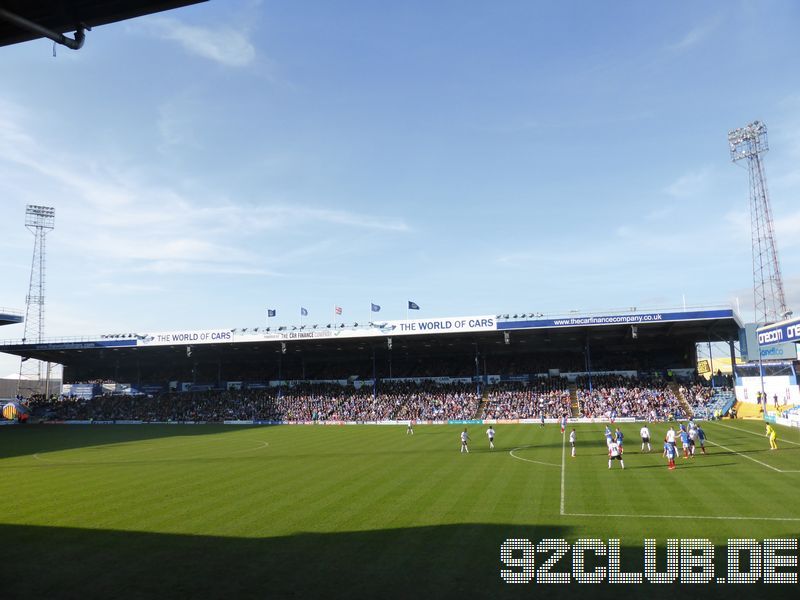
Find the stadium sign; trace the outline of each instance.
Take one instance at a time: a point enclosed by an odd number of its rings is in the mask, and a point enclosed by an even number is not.
[[[759,360],[759,355],[761,360],[793,360],[797,358],[797,345],[793,342],[781,342],[764,345],[759,344],[757,331],[758,325],[754,323],[747,323],[740,331],[740,349],[743,360],[747,362],[753,362]]]
[[[377,322],[365,327],[339,327],[309,328],[278,331],[257,330],[245,331],[233,331],[232,339],[223,341],[247,342],[270,341],[294,341],[308,339],[337,339],[398,336],[403,335],[416,335],[438,333],[493,331],[497,329],[496,317],[490,315],[476,316],[401,320]]]
[[[656,323],[734,318],[734,312],[730,309],[723,309],[719,310],[706,310],[654,313],[623,313],[606,315],[572,316],[556,319],[521,320],[510,322],[499,322],[496,328],[500,330],[552,328],[617,325],[645,325],[649,323]]]
[[[232,342],[234,338],[233,333],[231,329],[219,329],[215,330],[189,331],[162,332],[146,334],[136,341],[138,346],[182,345],[187,344],[206,344]]]
[[[724,319],[734,319],[738,324],[738,318],[731,309],[710,309],[690,311],[639,313],[634,312],[602,315],[571,315],[560,318],[499,320],[493,315],[379,321],[360,325],[336,324],[235,329],[183,330],[119,336],[104,336],[100,339],[59,340],[52,343],[15,344],[4,347],[15,350],[20,346],[30,350],[67,350],[130,347],[185,346],[204,344],[222,344],[365,338],[387,338],[403,336],[541,329],[577,328],[602,326],[639,325]]]
[[[423,319],[395,321],[391,321],[378,325],[383,335],[407,335],[452,332],[467,332],[490,331],[497,329],[497,324],[494,316],[473,316],[471,317],[445,318]]]
[[[759,346],[764,346],[788,342],[796,343],[800,342],[800,317],[783,321],[770,325],[764,326],[757,329],[758,341]]]

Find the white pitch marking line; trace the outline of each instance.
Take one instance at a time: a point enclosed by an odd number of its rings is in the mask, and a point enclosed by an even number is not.
[[[782,470],[768,464],[746,455],[722,445],[712,441],[706,440],[709,443],[713,445],[729,451],[768,468],[776,472],[782,473]]]
[[[565,514],[565,446],[566,436],[565,431],[562,435],[562,451],[561,470],[560,493],[560,514],[563,515]]]
[[[254,441],[258,441],[261,445],[254,448],[249,448],[241,450],[233,451],[229,455],[241,453],[254,451],[263,449],[269,446],[269,442],[264,441],[252,440]]]
[[[39,455],[39,453],[35,453],[31,456],[36,460],[43,462],[47,464],[55,464],[53,465],[62,464],[74,464],[78,465],[83,464],[87,464],[86,461],[55,461],[44,458]]]
[[[561,513],[565,516],[574,517],[591,517],[614,518],[641,518],[664,519],[686,519],[731,520],[748,520],[793,522],[800,521],[800,517],[758,517],[736,516],[698,515],[652,515],[630,514],[606,514],[584,513]]]
[[[728,425],[721,423],[714,423],[717,425],[731,429],[751,434],[760,437],[765,437],[764,435],[741,428]],[[800,445],[800,443],[784,439],[779,440],[784,443],[789,443],[795,445]]]
[[[509,451],[509,454],[514,458],[518,460],[538,464],[554,467],[558,467],[559,465],[551,463],[520,457],[514,454],[517,450],[533,447],[536,445],[526,445],[524,446],[516,447]]]

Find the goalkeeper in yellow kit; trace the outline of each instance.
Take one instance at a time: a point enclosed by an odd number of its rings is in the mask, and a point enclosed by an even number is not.
[[[773,450],[777,449],[776,436],[776,432],[770,424],[766,424],[766,436],[768,437],[770,445],[770,449]]]

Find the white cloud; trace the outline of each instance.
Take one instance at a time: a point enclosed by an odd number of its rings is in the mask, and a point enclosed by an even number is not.
[[[242,225],[246,225],[245,219],[250,222],[251,226],[267,228],[284,225],[288,222],[304,222],[315,221],[335,225],[342,225],[365,229],[401,232],[406,232],[411,230],[404,220],[370,216],[345,211],[284,205],[274,205],[256,208],[239,217]]]
[[[185,24],[175,19],[164,17],[152,17],[143,22],[143,27],[151,34],[157,37],[178,42],[190,53],[216,62],[225,66],[236,67],[243,67],[249,65],[255,60],[256,52],[255,48],[243,31],[223,26],[213,28],[208,28]]]
[[[186,102],[178,100],[162,104],[158,109],[157,128],[165,146],[175,146],[179,145],[197,148],[202,147],[197,135],[196,119],[192,116],[197,112],[186,106]]]
[[[186,193],[167,184],[158,184],[109,160],[99,163],[58,146],[39,144],[31,126],[35,119],[22,108],[1,103],[8,110],[0,112],[0,165],[23,175],[20,181],[3,181],[3,190],[18,198],[29,192],[45,198],[57,189],[59,197],[57,212],[80,228],[81,234],[64,237],[60,246],[84,260],[102,263],[108,275],[123,273],[202,273],[271,276],[283,275],[274,265],[298,265],[317,257],[327,257],[357,246],[353,231],[403,233],[411,230],[403,219],[366,214],[260,197],[236,201],[215,195],[212,191]],[[200,181],[190,185],[202,190]]]
[[[711,168],[706,167],[699,170],[689,172],[681,176],[664,188],[664,192],[673,197],[681,199],[697,197],[707,192],[710,188],[711,180],[713,176],[713,172]]]
[[[657,208],[644,215],[645,220],[650,221],[659,221],[664,220],[671,217],[674,212],[674,208],[671,206],[662,206],[664,207]]]
[[[700,44],[710,37],[718,28],[722,20],[718,17],[712,20],[694,27],[688,31],[676,42],[668,45],[668,49],[673,52],[682,52]]]
[[[163,287],[154,285],[130,283],[120,283],[103,282],[95,284],[94,288],[105,293],[123,295],[127,296],[133,293],[144,293],[148,294],[163,291]]]
[[[223,262],[215,264],[200,263],[192,260],[158,260],[149,262],[144,266],[134,269],[135,272],[161,274],[214,274],[268,276],[280,276],[281,274],[277,272],[253,267],[249,267]]]
[[[775,226],[777,242],[779,248],[784,247],[792,247],[800,244],[800,211],[780,218],[775,219]]]

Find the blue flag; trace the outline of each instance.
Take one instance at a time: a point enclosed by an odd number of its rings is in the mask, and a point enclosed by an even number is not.
[[[301,316],[308,316],[308,311],[306,308],[302,307],[301,306],[300,311]]]
[[[379,305],[372,303],[371,304],[371,311],[374,312],[379,312],[381,308]]]
[[[267,317],[275,317],[276,315],[276,310],[274,309],[268,309],[267,312]]]
[[[413,310],[418,310],[421,308],[415,302],[409,301],[408,302],[408,309]]]

